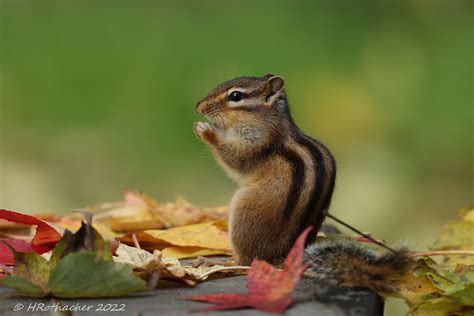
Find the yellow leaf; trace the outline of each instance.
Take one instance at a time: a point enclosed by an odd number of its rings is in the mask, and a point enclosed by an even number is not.
[[[460,213],[461,220],[450,221],[443,226],[441,234],[439,238],[431,248],[438,250],[474,250],[474,209],[472,206],[462,209]],[[447,267],[454,268],[457,264],[474,265],[474,256],[470,255],[452,255],[450,256],[446,256],[443,264]]]
[[[170,223],[172,227],[176,227],[193,224],[208,222],[227,218],[227,207],[224,206],[220,207],[211,207],[207,208],[199,207],[193,205],[181,197],[178,197],[175,203],[167,203],[159,205],[156,210],[166,221]]]
[[[190,258],[194,258],[200,256],[223,255],[228,255],[230,251],[223,250],[219,250],[207,249],[199,247],[171,247],[163,248],[162,253],[163,257],[173,257],[179,259]]]
[[[70,218],[66,217],[65,217],[60,220],[54,223],[56,225],[64,229],[67,229],[72,232],[76,232],[81,226],[81,224],[82,220],[74,220]],[[119,236],[121,236],[120,235],[111,230],[108,226],[103,224],[99,222],[95,222],[91,225],[100,233],[100,235],[106,239],[113,239]]]
[[[119,203],[105,203],[98,206],[101,213],[96,215],[96,221],[100,221],[107,225],[113,230],[119,232],[124,232],[168,228],[213,221],[227,218],[227,207],[215,207],[205,208],[192,205],[183,198],[178,198],[176,202],[164,203],[158,203],[152,198],[138,191],[126,191],[124,201]],[[97,206],[92,208],[97,210]]]
[[[470,207],[461,210],[461,220],[453,221],[449,221],[442,229],[441,235],[437,242],[430,248],[435,249],[455,249],[474,250],[474,208]]]
[[[437,296],[440,291],[434,287],[432,283],[424,274],[418,275],[417,273],[409,272],[404,275],[402,279],[399,280],[398,286],[399,290],[397,294],[401,297],[404,298],[409,306],[413,306],[421,303],[429,297],[433,296],[433,297]]]
[[[128,215],[120,216],[112,215],[108,217],[102,218],[99,220],[103,223],[108,226],[113,230],[117,232],[125,232],[138,230],[155,229],[159,229],[167,227],[163,220],[158,216],[154,214],[148,209],[144,209],[138,206],[127,206],[122,208],[116,209],[118,213],[126,214]]]
[[[199,224],[189,225],[173,228],[166,230],[147,230],[142,233],[150,236],[158,243],[168,243],[175,246],[190,247],[197,247],[211,249],[215,249],[231,251],[231,247],[228,238],[227,232],[219,228],[219,222],[208,222]]]
[[[454,303],[445,297],[441,297],[426,301],[426,302],[419,305],[415,308],[410,311],[410,314],[414,316],[473,316],[474,310],[472,307],[464,306]]]
[[[149,230],[138,232],[136,233],[136,237],[142,247],[148,249],[162,249],[173,246],[176,247],[195,247],[203,249],[219,250],[228,253],[232,252],[227,232],[224,228],[226,227],[225,221],[217,221],[178,227],[165,230]],[[120,241],[129,244],[133,243],[132,242],[130,235],[119,238]]]
[[[95,217],[99,220],[110,227],[113,231],[124,232],[137,230],[154,229],[160,229],[171,226],[169,224],[159,213],[155,211],[158,206],[158,203],[150,197],[138,191],[125,191],[124,196],[124,201],[123,205],[109,210]]]

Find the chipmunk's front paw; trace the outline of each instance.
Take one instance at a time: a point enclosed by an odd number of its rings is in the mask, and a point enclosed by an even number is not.
[[[212,128],[208,123],[199,121],[197,122],[195,122],[193,126],[193,130],[197,137],[200,138],[204,138],[206,133],[212,133]]]
[[[209,123],[203,122],[195,122],[193,128],[194,131],[197,137],[203,140],[207,143],[213,144],[213,145],[217,144],[217,137],[214,129]]]

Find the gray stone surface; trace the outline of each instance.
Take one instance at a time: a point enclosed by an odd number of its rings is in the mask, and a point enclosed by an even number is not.
[[[150,292],[138,293],[129,297],[96,299],[83,299],[61,300],[11,297],[1,299],[0,304],[0,315],[18,316],[23,315],[103,315],[111,314],[130,315],[189,315],[189,310],[196,310],[208,306],[208,304],[183,300],[186,296],[224,292],[245,292],[246,276],[241,276],[231,277],[206,281],[193,287],[188,287],[169,282],[161,288]],[[295,301],[285,314],[295,316],[303,315],[348,316],[381,315],[383,307],[383,301],[373,293],[365,291],[349,290],[328,290],[314,285],[313,281],[309,279],[303,279],[293,294]],[[90,307],[88,312],[77,311],[71,314],[65,313],[52,313],[39,311],[40,303],[49,308],[56,303],[69,306]],[[215,312],[211,315],[244,315],[252,316],[269,314],[249,309],[242,309],[237,311]],[[98,311],[101,306],[105,309],[112,307],[123,311]],[[8,289],[0,287],[0,294],[8,293]],[[24,307],[18,311],[14,311],[15,307],[19,309],[19,304]],[[198,313],[194,315],[202,315],[205,313]],[[36,312],[32,311],[35,305]]]

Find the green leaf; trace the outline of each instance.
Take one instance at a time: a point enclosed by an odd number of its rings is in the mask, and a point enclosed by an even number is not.
[[[80,229],[74,234],[67,230],[61,240],[57,244],[53,251],[50,261],[35,253],[19,253],[12,249],[16,264],[13,273],[4,278],[1,282],[5,286],[16,289],[20,294],[30,296],[44,296],[52,294],[53,296],[65,298],[100,297],[110,297],[126,295],[133,292],[145,289],[145,282],[133,273],[133,268],[127,264],[113,262],[109,245],[91,224],[92,217],[90,213],[82,212],[88,222],[83,222]]]
[[[420,300],[418,300],[412,304],[408,304],[413,306],[411,313],[415,316],[440,316],[451,315],[455,316],[466,315],[472,316],[474,312],[473,305],[474,307],[474,271],[462,271],[459,273],[453,272],[436,265],[435,262],[428,258],[424,258],[418,262],[425,265],[420,267],[419,270],[424,270],[424,275],[431,283],[437,291],[429,293],[427,292],[420,296]],[[469,267],[465,266],[464,269],[472,269]]]
[[[14,255],[16,265],[12,274],[10,274],[0,281],[5,286],[17,289],[20,293],[32,296],[44,296],[48,294],[47,286],[51,268],[48,261],[43,257],[34,252],[30,253],[21,253],[10,247]]]
[[[422,257],[417,260],[417,266],[399,281],[399,294],[411,308],[411,314],[417,316],[474,315],[474,256],[465,254],[446,253],[439,263],[428,257]],[[443,228],[438,241],[430,248],[440,250],[474,250],[474,211],[472,207],[461,210],[461,219],[457,221],[450,221]]]
[[[67,229],[60,241],[56,244],[53,250],[49,261],[50,263],[51,268],[55,268],[57,264],[60,260],[64,251],[66,248],[67,244],[66,240],[64,236],[65,234],[70,233]]]
[[[59,261],[56,267],[51,273],[48,287],[55,297],[68,298],[97,297],[110,297],[126,295],[136,291],[145,289],[145,282],[134,274],[131,266],[124,264],[98,258],[96,253],[82,251],[76,253],[70,254]]]
[[[19,292],[24,295],[36,297],[42,297],[47,295],[43,289],[39,286],[24,278],[16,275],[11,274],[0,280],[0,284],[15,289]]]
[[[19,277],[21,277],[38,286],[46,292],[47,290],[48,279],[49,279],[51,268],[48,261],[43,257],[35,253],[21,253],[14,251],[15,261],[16,265],[13,274]]]
[[[474,307],[474,269],[458,276],[455,281],[455,282],[448,286],[442,289],[444,291],[444,295],[452,298],[452,300],[460,304]]]
[[[417,306],[416,308],[412,309],[410,314],[414,316],[469,316],[473,315],[474,309],[470,307],[466,306],[460,306],[459,304],[452,302],[449,298],[443,297],[428,300]]]

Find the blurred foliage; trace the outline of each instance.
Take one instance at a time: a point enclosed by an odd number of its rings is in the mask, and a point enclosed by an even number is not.
[[[472,202],[472,131],[474,31],[473,4],[468,1],[95,1],[3,1],[0,10],[0,81],[1,85],[0,170],[0,205],[11,210],[38,212],[47,211],[64,212],[71,208],[119,199],[124,188],[140,189],[163,201],[173,200],[178,193],[199,205],[227,204],[234,188],[202,143],[195,139],[191,127],[197,117],[194,112],[195,102],[222,81],[243,75],[261,75],[270,72],[284,76],[295,119],[303,130],[323,141],[334,151],[340,170],[332,212],[361,228],[391,241],[407,240],[415,247],[430,244],[438,233],[442,222],[455,216],[456,210]]]

